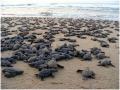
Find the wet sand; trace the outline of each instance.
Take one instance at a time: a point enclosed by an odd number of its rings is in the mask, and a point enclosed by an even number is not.
[[[119,52],[118,48],[119,44],[118,40],[117,43],[109,43],[110,47],[109,48],[105,48],[101,47],[99,43],[91,40],[91,36],[85,36],[88,38],[84,39],[81,39],[73,36],[69,37],[77,40],[77,42],[75,42],[81,46],[75,47],[79,50],[84,49],[90,50],[89,49],[93,47],[98,47],[102,49],[102,51],[104,51],[106,55],[110,56],[110,58],[112,62],[115,66],[115,68],[111,67],[108,68],[102,67],[97,66],[98,62],[94,56],[92,60],[93,61],[81,61],[81,60],[77,58],[73,58],[72,60],[64,61],[65,60],[57,62],[65,67],[65,68],[61,70],[58,71],[58,73],[56,73],[54,78],[47,78],[43,81],[39,80],[41,79],[36,78],[34,74],[38,73],[38,70],[34,68],[31,68],[28,64],[18,60],[16,64],[13,64],[13,66],[18,68],[24,70],[24,74],[13,78],[7,78],[2,74],[1,78],[2,84],[2,89],[83,89],[118,89],[119,87]],[[79,69],[85,69],[83,68],[88,67],[96,73],[96,77],[95,79],[83,80],[81,75],[76,73],[76,70]],[[64,35],[60,33],[60,34],[55,35],[55,42],[52,43],[52,48],[55,48],[63,44],[65,42],[63,41],[59,41],[59,38],[64,37]],[[118,31],[112,30],[115,28],[116,28],[113,24],[112,22],[110,25],[111,26],[103,29],[106,30],[104,29],[109,30],[114,32],[108,36],[114,37],[117,37]],[[0,53],[2,57],[7,57],[11,56],[13,52],[11,51],[5,51]],[[29,31],[32,32],[43,33],[47,30],[37,29],[34,31]],[[10,28],[9,30],[16,28],[17,26]],[[108,42],[106,38],[104,40]],[[42,36],[41,34],[38,38]],[[111,28],[112,25],[114,28]],[[14,19],[13,21],[15,21]],[[56,20],[57,22],[57,19]],[[104,23],[103,24],[104,26]]]

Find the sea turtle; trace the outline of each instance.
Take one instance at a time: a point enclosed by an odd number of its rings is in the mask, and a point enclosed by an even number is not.
[[[13,50],[16,50],[20,48],[21,44],[20,43],[16,43],[13,47]]]
[[[112,38],[108,38],[108,41],[111,43],[116,43],[116,40],[119,40],[115,37],[110,37]]]
[[[33,53],[37,53],[37,51],[36,47],[32,47],[32,51]]]
[[[86,69],[82,70],[77,70],[78,73],[82,73],[81,74],[83,78],[83,80],[87,80],[89,78],[95,79],[95,73],[87,67]]]
[[[19,35],[23,37],[27,35],[28,34],[30,33],[27,31],[23,31],[25,32],[21,32],[17,35]]]
[[[105,56],[105,53],[98,53],[96,56],[97,59],[99,59],[110,58],[107,56]]]
[[[16,59],[21,60],[25,60],[29,58],[24,54],[21,52],[17,52],[13,55]]]
[[[28,64],[32,67],[39,68],[40,65],[45,63],[45,61],[43,60],[39,60],[34,62],[32,62]]]
[[[13,56],[11,57],[1,58],[1,62],[2,60],[7,61],[8,61],[13,64],[17,63],[16,62],[16,58],[15,60]]]
[[[1,66],[6,67],[12,67],[11,62],[10,62],[7,60],[1,60]]]
[[[110,60],[106,58],[107,59],[104,59],[98,62],[99,63],[98,66],[102,66],[106,67],[110,66],[115,67],[111,62],[111,60]]]
[[[89,51],[85,50],[79,50],[81,51],[77,51],[77,55],[79,58],[83,58],[83,56]]]
[[[67,39],[65,38],[60,38],[59,41],[65,41]]]
[[[83,60],[91,60],[92,58],[91,53],[87,53],[83,56]]]
[[[93,55],[97,55],[97,54],[102,52],[101,49],[100,49],[96,47],[92,47],[94,48],[90,48],[92,49],[90,50]]]
[[[64,59],[68,59],[69,58],[70,59],[71,58],[70,55],[63,54],[62,52],[56,52],[58,53],[53,53],[52,56],[53,59],[54,57],[56,61],[59,61]]]
[[[47,62],[48,68],[57,68],[55,69],[59,68],[63,68],[65,67],[61,65],[56,62],[57,61],[53,59]]]
[[[76,42],[76,40],[74,39],[68,39],[69,42]]]
[[[36,68],[40,71],[43,69],[48,69],[48,65],[45,63],[38,66],[40,67]]]
[[[44,78],[52,76],[50,77],[54,77],[53,73],[57,72],[59,70],[55,69],[42,69],[38,74],[34,74],[37,75],[35,76],[42,79],[40,80],[44,80]]]
[[[40,43],[40,42],[44,43],[45,41],[45,40],[40,38],[38,39],[37,39],[33,42],[36,43]]]
[[[74,44],[69,44],[74,47],[76,47],[80,45],[78,44],[72,43]]]
[[[109,44],[105,41],[100,41],[101,48],[102,47],[109,47]]]
[[[34,62],[38,60],[38,57],[36,56],[32,56],[34,57],[31,57],[27,60],[23,60],[26,62],[30,63]]]
[[[1,71],[5,74],[3,75],[8,78],[15,77],[15,76],[23,74],[24,71],[11,67],[6,67],[8,68],[5,68]]]
[[[98,40],[97,38],[91,38],[91,40],[95,41],[99,41]]]
[[[88,37],[82,36],[81,36],[78,38],[85,39]]]

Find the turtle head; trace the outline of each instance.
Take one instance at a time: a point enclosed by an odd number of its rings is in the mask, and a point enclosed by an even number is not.
[[[51,69],[52,72],[58,72],[58,70],[56,69]]]
[[[100,63],[101,63],[101,61],[97,62]]]
[[[27,64],[32,67],[35,66],[31,63]]]
[[[19,71],[18,74],[23,74],[25,72],[23,71]]]
[[[39,75],[37,74],[34,75],[37,77],[39,77]]]
[[[5,77],[9,78],[13,77],[9,72],[5,72]]]

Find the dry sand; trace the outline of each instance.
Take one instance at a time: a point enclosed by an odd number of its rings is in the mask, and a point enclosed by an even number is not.
[[[115,68],[111,67],[107,68],[97,66],[98,61],[94,58],[93,57],[92,61],[81,61],[80,59],[76,58],[66,61],[61,61],[57,62],[59,63],[65,67],[63,70],[59,70],[59,72],[55,74],[55,77],[53,78],[48,78],[43,81],[39,80],[41,79],[36,78],[34,74],[38,73],[38,70],[30,67],[29,68],[28,64],[21,61],[18,61],[15,65],[14,63],[14,67],[20,68],[20,69],[24,70],[24,74],[13,78],[7,78],[2,74],[1,78],[2,80],[2,89],[78,89],[82,88],[89,89],[118,89],[119,87],[119,57],[118,44],[118,40],[117,43],[110,43],[109,42],[110,46],[109,48],[102,48],[98,42],[92,41],[90,36],[86,36],[88,37],[85,39],[81,39],[76,37],[72,37],[70,38],[74,38],[78,41],[76,43],[80,45],[76,48],[80,50],[83,49],[89,49],[93,47],[98,47],[105,51],[106,55],[110,56],[110,58],[115,66]],[[83,68],[88,67],[96,73],[96,79],[82,80],[82,76],[81,75],[76,73],[76,70],[79,69],[85,69]],[[63,44],[64,42],[59,41],[58,39],[65,36],[62,34],[58,34],[60,35],[56,35],[55,42],[54,41],[52,45],[54,49],[55,48]],[[7,57],[11,55],[12,55],[12,51],[4,51],[6,52],[2,52],[1,55],[3,57]],[[118,31],[116,31],[109,27],[105,28],[114,32],[109,36],[113,36],[117,37]],[[34,30],[37,32],[42,33],[40,32],[44,33],[44,31],[37,29],[39,30]],[[112,23],[111,26],[113,26]],[[104,39],[104,40],[108,41],[105,39]],[[104,23],[103,24],[104,26]]]

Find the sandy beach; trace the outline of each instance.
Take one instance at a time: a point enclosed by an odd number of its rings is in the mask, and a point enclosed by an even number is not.
[[[24,36],[35,34],[34,35],[38,38],[34,39],[34,40],[42,38],[43,40],[43,35],[45,35],[45,32],[49,32],[51,30],[56,30],[60,33],[52,36],[54,36],[54,40],[51,45],[52,50],[59,47],[65,43],[70,44],[78,44],[80,45],[76,47],[75,46],[76,50],[80,50],[84,49],[90,51],[90,48],[96,47],[101,49],[106,54],[104,55],[108,56],[112,63],[116,67],[107,67],[97,66],[99,60],[96,59],[94,55],[92,55],[92,60],[90,61],[82,61],[82,59],[75,57],[69,60],[61,60],[56,62],[64,66],[64,69],[60,69],[56,74],[55,72],[55,77],[53,78],[50,77],[45,79],[44,81],[41,81],[41,79],[35,77],[35,74],[39,72],[36,68],[31,68],[28,64],[21,60],[17,60],[16,64],[12,64],[14,68],[18,68],[24,71],[23,75],[21,75],[11,78],[6,78],[2,72],[1,79],[1,83],[2,89],[118,89],[119,87],[119,40],[116,40],[115,44],[110,42],[109,43],[108,38],[117,37],[115,38],[119,39],[119,30],[118,32],[119,26],[118,21],[97,20],[87,19],[82,19],[62,18],[49,18],[29,17],[24,18],[20,17],[2,17],[1,22],[1,29],[2,39],[9,37],[13,37],[17,36],[20,32],[24,33],[24,29],[24,28],[28,28],[26,29],[25,30],[30,33]],[[101,31],[102,30],[103,31],[99,33],[108,33],[107,37],[103,38],[98,36],[84,35],[81,36],[87,37],[85,39],[79,38],[75,35],[71,36],[64,36],[68,33],[69,29],[70,30],[70,32],[84,31],[82,32],[89,31],[91,32],[95,30]],[[81,74],[76,73],[76,70],[81,69],[86,69],[84,68],[88,67],[95,72],[96,75],[95,79],[93,79],[83,80]],[[3,58],[10,57],[18,50],[10,50],[4,49],[6,50],[1,51],[1,57]],[[76,40],[76,42],[60,41],[59,39],[61,38],[68,38]],[[102,47],[99,42],[100,40],[102,40],[109,44],[109,47]],[[35,43],[30,44],[30,42],[24,39],[24,43],[31,45],[34,45]],[[95,38],[99,40],[99,41],[95,41],[91,40],[91,38]],[[2,46],[4,47],[4,43],[1,42]],[[23,27],[20,31],[19,27]],[[2,67],[2,71],[4,68],[6,67]],[[66,33],[61,33],[64,32]]]

